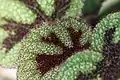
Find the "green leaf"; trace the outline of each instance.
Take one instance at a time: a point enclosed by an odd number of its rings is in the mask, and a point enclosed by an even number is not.
[[[78,40],[78,45],[80,39],[80,44],[82,40],[85,40],[81,46],[85,44],[89,39],[83,37],[87,37],[90,35],[89,30],[89,29],[85,24],[84,22],[78,22],[77,20],[71,19],[67,19],[69,20],[59,21],[58,20],[57,24],[51,25],[49,25],[45,23],[43,25],[36,29],[32,29],[30,34],[29,34],[27,38],[25,38],[22,42],[22,47],[21,47],[18,66],[19,66],[18,71],[18,80],[57,80],[74,80],[79,72],[81,72],[85,74],[89,73],[93,70],[97,68],[96,67],[95,65],[101,60],[102,60],[102,56],[99,52],[95,52],[91,50],[84,50],[83,52],[75,51],[73,54],[75,55],[72,55],[63,62],[57,66],[56,64],[55,67],[52,68],[43,75],[42,71],[38,70],[38,69],[37,65],[42,64],[42,62],[38,63],[36,59],[38,57],[39,59],[38,55],[54,56],[56,55],[60,56],[61,54],[63,55],[68,53],[64,53],[64,51],[71,52],[71,48],[77,47],[73,44],[74,37],[70,37],[73,36],[78,36],[73,34],[73,33],[81,31],[82,32],[86,34],[82,36],[82,37],[75,42],[77,42]],[[57,38],[53,36],[48,36],[52,33],[54,34],[58,37]],[[48,40],[48,42],[46,42],[42,39],[44,38]],[[50,43],[52,42],[50,41],[49,40],[49,39],[56,42]],[[60,42],[59,41],[56,43],[59,38]],[[64,43],[64,46],[61,46],[61,44],[63,45]],[[46,59],[48,58],[43,58]],[[66,49],[67,47],[67,51]],[[64,58],[63,56],[62,58]]]
[[[65,18],[71,17],[74,18],[78,18],[82,15],[82,11],[83,5],[84,5],[82,0],[71,0],[70,5],[69,3],[70,7],[66,10]]]
[[[30,24],[34,22],[36,18],[36,16],[33,12],[32,14],[32,11],[30,10],[26,7],[25,6],[23,3],[18,0],[0,0],[0,19],[4,19],[16,21],[16,22],[26,24]]]
[[[92,35],[92,41],[91,39],[92,43],[91,42],[92,46],[91,46],[93,50],[100,51],[102,51],[104,43],[105,43],[104,40],[104,35],[106,30],[113,28],[115,28],[116,31],[115,32],[113,41],[114,43],[118,43],[118,42],[120,39],[120,33],[119,35],[120,31],[120,12],[115,12],[117,13],[113,13],[108,15],[100,21],[101,22],[97,24],[96,29],[95,27]]]
[[[40,9],[46,13],[46,15],[51,16],[54,11],[54,0],[37,0],[37,1],[39,5]]]
[[[99,13],[99,17],[103,17],[108,14],[111,13],[118,11],[120,11],[120,7],[119,3],[120,5],[120,0],[106,0],[102,5],[100,10]]]
[[[17,68],[18,64],[17,60],[18,60],[20,48],[21,48],[21,43],[19,43],[15,45],[12,49],[7,52],[1,53],[0,54],[4,56],[0,57],[1,58],[0,63],[1,66],[8,68]]]
[[[0,42],[0,65],[4,67],[10,68],[15,67],[17,67],[16,61],[17,61],[19,53],[19,51],[21,47],[20,48],[21,44],[19,43],[13,46],[13,48],[11,48],[11,49],[7,51],[7,50],[4,46],[3,42],[8,36],[9,38],[9,32],[4,30],[1,28],[0,29],[0,39],[1,37]]]
[[[104,0],[85,0],[84,2],[83,11],[83,15],[93,15],[98,13],[103,1]]]

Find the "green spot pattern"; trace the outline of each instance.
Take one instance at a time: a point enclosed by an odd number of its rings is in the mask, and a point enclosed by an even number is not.
[[[4,19],[16,21],[16,22],[26,24],[30,24],[34,22],[36,18],[36,15],[32,13],[32,11],[25,7],[25,5],[21,2],[17,0],[0,0],[0,19]]]
[[[116,28],[116,31],[114,35],[115,39],[114,37],[113,42],[118,42],[118,40],[120,40],[119,38],[120,34],[117,33],[120,33],[119,31],[120,29],[120,23],[119,25],[120,21],[119,23],[120,19],[120,12],[115,12],[117,13],[110,14],[104,18],[104,19],[100,21],[100,24],[99,22],[93,32],[92,37],[92,44],[91,42],[92,46],[91,46],[93,50],[98,51],[102,51],[104,43],[104,37],[105,31],[111,28]]]
[[[83,74],[91,73],[91,71],[96,69],[96,64],[103,59],[101,54],[98,52],[97,52],[90,50],[86,50],[82,52],[75,52],[75,55],[73,55],[70,57],[64,62],[59,65],[61,66],[57,66],[51,70],[46,73],[47,74],[42,75],[40,71],[37,70],[37,68],[36,63],[37,65],[36,58],[38,54],[40,54],[38,55],[45,53],[43,54],[49,55],[58,54],[62,53],[62,49],[58,49],[60,48],[55,45],[47,43],[49,44],[47,44],[41,41],[41,37],[47,37],[47,35],[51,32],[55,33],[57,36],[62,42],[63,43],[67,45],[65,46],[72,47],[72,44],[70,39],[69,38],[69,33],[66,31],[69,26],[67,24],[71,22],[73,29],[78,30],[80,30],[79,29],[83,31],[84,30],[83,26],[84,28],[83,24],[76,21],[73,23],[75,21],[73,20],[61,22],[58,21],[58,24],[57,24],[53,26],[48,26],[45,22],[40,28],[31,30],[31,32],[29,36],[25,39],[23,40],[22,47],[20,51],[20,53],[18,65],[19,65],[18,70],[18,80],[75,80],[77,76],[80,72],[85,73]],[[85,27],[85,31],[89,30],[90,29],[86,28]],[[79,26],[80,27],[74,27],[77,26]],[[66,43],[70,43],[69,45]],[[78,25],[76,23],[80,24]]]
[[[55,9],[54,8],[54,0],[37,0],[38,4],[39,2],[40,9],[44,11],[46,15],[51,16]]]
[[[82,14],[82,9],[84,4],[82,0],[71,0],[70,5],[70,6],[66,12],[65,18],[71,17],[75,18],[79,18]]]

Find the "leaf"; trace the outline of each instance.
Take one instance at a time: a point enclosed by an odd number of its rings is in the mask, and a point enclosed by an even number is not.
[[[99,13],[99,17],[104,17],[106,15],[110,13],[114,13],[115,12],[120,11],[120,4],[119,6],[120,2],[119,0],[106,0],[102,5],[100,10]]]
[[[1,28],[0,29],[0,39],[1,37],[0,42],[0,65],[4,67],[10,68],[15,67],[17,67],[16,63],[19,53],[19,51],[21,44],[19,43],[13,46],[13,48],[8,51],[6,50],[8,49],[4,48],[4,43],[3,45],[4,38],[5,40],[8,36],[9,38],[9,32],[4,30]]]
[[[51,16],[54,11],[54,0],[37,0],[38,3],[41,10],[45,12],[47,16]]]
[[[97,15],[102,4],[102,2],[105,0],[84,0],[83,13],[83,15],[87,16],[92,15]]]
[[[82,10],[83,6],[84,5],[82,0],[71,0],[70,5],[69,3],[70,7],[66,10],[65,18],[71,17],[75,18],[79,18],[82,14]]]
[[[18,80],[42,80],[74,80],[79,72],[86,74],[90,72],[95,69],[96,69],[95,65],[102,59],[102,55],[98,52],[95,52],[91,50],[85,50],[89,45],[87,43],[89,40],[90,39],[85,37],[88,37],[90,34],[89,29],[85,24],[84,22],[78,22],[77,20],[71,19],[67,19],[63,21],[58,21],[57,24],[51,25],[49,25],[45,23],[43,25],[36,29],[32,29],[30,34],[29,34],[27,38],[26,38],[22,41],[22,45],[19,58],[18,57],[19,62],[18,67],[19,65],[18,74]],[[81,45],[82,40],[84,40],[82,44]],[[85,51],[82,52],[80,51],[83,50]]]
[[[0,19],[6,19],[4,20],[8,19],[6,20],[12,20],[16,22],[25,24],[29,24],[33,23],[36,18],[36,16],[33,12],[32,14],[32,11],[25,7],[25,5],[21,2],[17,0],[0,0]]]
[[[115,43],[119,41],[120,40],[119,36],[120,38],[120,34],[117,33],[120,33],[119,30],[120,32],[120,12],[115,12],[117,13],[112,13],[108,15],[100,21],[101,22],[97,24],[96,27],[93,32],[92,37],[92,41],[91,39],[92,43],[91,42],[92,46],[91,46],[93,50],[98,51],[102,51],[104,43],[106,43],[104,41],[104,37],[105,31],[111,28],[115,28],[116,32],[115,30],[114,39],[111,41]]]

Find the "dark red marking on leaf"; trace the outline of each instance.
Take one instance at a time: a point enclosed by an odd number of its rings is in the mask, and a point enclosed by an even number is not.
[[[82,32],[81,30],[78,30],[78,32],[76,31],[71,27],[69,27],[68,30],[70,34],[71,39],[73,43],[74,48],[77,49],[78,49],[78,50],[75,51],[78,51],[79,50],[79,46],[80,47],[79,39],[81,38]]]
[[[37,10],[38,4],[36,0],[18,0],[24,3],[26,7],[27,7],[33,11],[33,12],[37,12]]]
[[[105,44],[103,49],[103,53],[104,57],[103,61],[100,62],[101,66],[100,67],[100,71],[99,72],[101,77],[105,80],[118,80],[116,79],[120,78],[120,43],[119,42],[117,43],[112,43],[112,39],[114,38],[113,35],[115,31],[115,28],[110,28],[112,29],[107,30],[105,36],[105,41],[104,39]]]
[[[75,80],[90,80],[88,76],[84,74],[82,74],[81,71]]]
[[[19,0],[22,1],[26,6],[26,7],[30,9],[33,13],[37,14],[37,17],[34,24],[37,23],[39,23],[40,25],[41,21],[45,22],[49,22],[51,20],[50,17],[47,16],[44,11],[40,9],[40,5],[38,4],[37,0]]]
[[[43,36],[42,41],[49,44],[50,43],[55,44],[53,45],[59,46],[63,48],[64,48],[65,45],[60,41],[54,33],[50,33],[47,37],[44,37]]]
[[[70,7],[70,4],[71,0],[55,0],[55,11],[52,15],[52,18],[55,19],[56,18],[60,18],[65,15],[66,10]]]
[[[56,66],[58,66],[62,63],[64,62],[70,57],[75,54],[75,52],[81,51],[88,48],[89,47],[89,43],[87,43],[84,45],[80,45],[79,42],[79,38],[81,38],[82,32],[80,31],[76,32],[72,27],[68,28],[69,34],[70,32],[70,36],[71,38],[73,43],[73,47],[70,48],[65,46],[59,39],[59,37],[58,39],[54,33],[52,33],[49,35],[47,36],[49,37],[43,37],[42,40],[46,43],[51,44],[51,43],[57,46],[59,46],[63,49],[63,53],[62,54],[48,55],[43,54],[41,55],[37,55],[36,59],[37,63],[37,70],[39,70],[43,75],[50,70]]]
[[[8,50],[7,51],[11,49],[14,45],[20,41],[22,40],[20,39],[24,39],[23,38],[29,31],[29,29],[25,28],[26,26],[21,25],[12,23],[10,24],[4,25],[4,27],[1,27],[6,31],[12,32],[12,30],[15,34],[14,35],[10,34],[9,37],[6,38],[3,42],[4,47]]]

